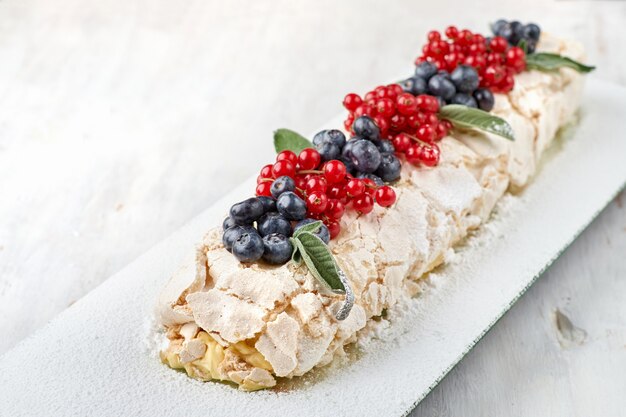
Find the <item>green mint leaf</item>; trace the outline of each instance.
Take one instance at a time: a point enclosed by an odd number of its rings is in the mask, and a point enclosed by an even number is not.
[[[274,134],[274,146],[277,153],[278,153],[284,150],[288,150],[292,151],[298,155],[303,149],[308,148],[313,148],[313,144],[306,138],[294,131],[287,129],[282,128],[275,131]]]
[[[297,264],[299,264],[302,262],[302,258],[299,246],[297,240],[293,238],[289,238],[290,243],[291,243],[293,248],[291,260]]]
[[[514,140],[514,134],[510,125],[503,119],[482,110],[461,105],[455,104],[451,104],[442,107],[439,112],[439,117],[450,121],[455,128],[476,129],[480,130],[500,136],[510,140]]]
[[[307,232],[311,233],[315,233],[320,229],[322,225],[322,221],[316,221],[305,225],[301,227],[297,230],[294,233],[294,238],[298,236],[302,233]]]
[[[332,254],[326,244],[317,236],[309,232],[303,232],[292,238],[302,259],[313,276],[317,278],[320,282],[332,290],[336,293],[345,293],[346,289],[339,276],[338,268]]]
[[[571,68],[581,73],[588,73],[594,70],[595,66],[588,66],[567,57],[557,54],[540,52],[542,53],[534,53],[526,55],[526,61],[527,69],[533,69],[541,71],[552,71],[562,67],[566,67]]]

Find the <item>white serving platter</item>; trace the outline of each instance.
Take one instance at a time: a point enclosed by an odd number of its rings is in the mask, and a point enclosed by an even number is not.
[[[283,390],[245,393],[221,383],[200,383],[162,365],[156,357],[152,326],[153,307],[160,289],[209,227],[219,224],[231,203],[248,196],[255,185],[253,178],[63,312],[49,324],[0,358],[0,417],[9,416],[302,416],[405,416],[447,374],[611,200],[626,182],[626,88],[590,79],[585,92],[580,124],[560,141],[534,182],[519,196],[506,198],[493,219],[457,253],[453,262],[435,273],[426,292],[416,302],[417,308],[392,325],[398,334],[391,340],[375,341],[355,359],[335,365]]]

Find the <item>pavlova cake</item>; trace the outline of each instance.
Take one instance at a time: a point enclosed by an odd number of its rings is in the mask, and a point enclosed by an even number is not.
[[[276,161],[260,170],[255,196],[233,205],[221,228],[209,231],[195,252],[195,259],[182,267],[165,288],[159,301],[158,313],[167,341],[161,352],[162,362],[197,379],[231,382],[245,391],[273,387],[278,379],[302,375],[345,354],[344,349],[404,297],[417,294],[419,281],[444,261],[451,248],[488,219],[497,201],[508,191],[521,189],[529,183],[546,148],[551,144],[558,129],[573,120],[580,102],[584,73],[593,69],[578,62],[585,59],[580,45],[542,34],[538,25],[499,20],[492,26],[492,38],[450,26],[442,33],[431,30],[412,77],[398,83],[377,87],[363,96],[348,93],[343,102],[348,114],[343,130],[323,130],[312,141],[284,128],[275,133]]]

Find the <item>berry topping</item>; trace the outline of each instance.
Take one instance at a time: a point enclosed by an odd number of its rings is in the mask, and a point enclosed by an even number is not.
[[[391,187],[387,186],[383,186],[378,188],[375,194],[375,199],[378,204],[383,207],[388,207],[394,204],[396,200],[396,193]]]
[[[279,233],[286,236],[291,236],[291,225],[290,221],[286,219],[283,216],[276,212],[270,212],[261,217],[258,221],[257,225],[258,231],[261,236],[265,236],[274,233]]]
[[[458,65],[451,74],[450,77],[452,81],[456,88],[457,92],[463,93],[470,94],[479,86],[479,78],[478,73],[475,68],[465,65]]]
[[[286,160],[290,162],[294,165],[298,162],[298,158],[296,154],[293,152],[289,150],[284,150],[277,154],[276,160],[277,162],[279,161]]]
[[[365,173],[372,173],[377,169],[381,161],[381,154],[377,147],[371,142],[367,140],[360,139],[355,142],[351,148],[350,153],[350,159],[358,171]]]
[[[307,206],[305,202],[293,192],[286,192],[281,194],[277,200],[277,209],[279,213],[283,215],[286,219],[291,220],[301,220],[305,218],[307,209]]]
[[[278,198],[282,193],[289,191],[295,191],[295,182],[291,177],[287,176],[281,176],[275,180],[272,184],[270,189],[271,193],[274,198]]]
[[[232,246],[232,254],[241,262],[253,262],[259,260],[262,256],[264,252],[264,245],[262,239],[254,229],[252,230],[241,233],[237,239],[234,242]]]
[[[476,101],[478,106],[481,110],[488,111],[488,112],[492,110],[494,106],[495,102],[494,96],[490,90],[485,88],[479,88],[474,92],[473,96]]]
[[[293,248],[287,236],[277,233],[273,233],[263,237],[262,241],[264,250],[262,256],[263,260],[271,264],[284,264],[290,259],[293,251]]]
[[[362,214],[366,214],[370,213],[373,209],[374,205],[374,201],[371,195],[366,193],[358,197],[353,200],[353,207],[358,213]]]
[[[230,217],[237,225],[247,225],[251,224],[259,218],[264,212],[264,206],[258,198],[249,198],[232,206],[230,210]]]
[[[259,196],[261,197],[257,197],[259,201],[261,201],[262,204],[264,209],[264,213],[273,212],[271,211],[276,211],[276,201],[273,197]]]
[[[305,170],[313,170],[319,165],[321,161],[321,157],[319,153],[316,149],[310,148],[306,148],[300,152],[298,158],[298,162],[300,169]]]
[[[237,225],[229,228],[225,231],[222,237],[222,241],[225,247],[230,252],[234,243],[240,236],[241,234],[246,233],[256,233],[256,230],[251,226],[241,226]]]
[[[225,231],[230,228],[236,225],[236,224],[232,218],[230,217],[226,217],[223,222],[222,227],[223,231]]]
[[[332,160],[325,164],[324,169],[324,175],[326,179],[329,183],[337,183],[343,181],[347,173],[345,165],[340,161],[336,160]]]
[[[288,160],[280,160],[275,163],[272,168],[272,174],[274,178],[278,178],[283,176],[294,177],[296,171],[295,164]]]
[[[458,104],[474,108],[478,108],[477,103],[474,97],[468,94],[464,93],[457,93],[450,101],[451,104]]]
[[[372,118],[368,116],[361,116],[356,119],[352,127],[355,134],[360,137],[364,139],[370,140],[374,140],[379,139],[380,135],[380,131],[378,127]]]
[[[378,168],[375,172],[376,175],[381,178],[382,181],[387,182],[394,182],[400,178],[401,168],[401,163],[395,155],[391,153],[384,153],[381,157],[381,162]]]
[[[306,199],[307,208],[309,213],[314,214],[319,214],[325,211],[327,207],[328,203],[328,198],[326,194],[318,191],[313,192],[309,193]]]

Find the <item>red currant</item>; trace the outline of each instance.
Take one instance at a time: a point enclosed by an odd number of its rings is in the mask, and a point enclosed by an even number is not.
[[[376,190],[375,197],[376,201],[380,206],[384,207],[388,207],[394,204],[396,200],[396,194],[392,187],[386,186],[382,186]]]
[[[343,215],[345,211],[345,206],[340,200],[332,199],[328,201],[328,205],[325,212],[328,217],[332,219],[340,219]]]
[[[327,180],[323,176],[319,175],[315,175],[310,177],[306,182],[305,189],[307,193],[314,192],[320,192],[325,193],[327,190]]]
[[[328,203],[328,198],[326,194],[318,191],[313,192],[309,193],[306,199],[308,211],[315,214],[321,213],[325,211],[327,207]]]
[[[414,114],[417,110],[417,104],[415,96],[409,93],[401,93],[396,99],[396,105],[398,112],[406,116]]]
[[[328,229],[329,229],[330,239],[333,239],[339,235],[341,230],[341,227],[339,222],[334,220],[330,220],[325,223]]]
[[[502,81],[506,74],[505,70],[499,65],[491,65],[486,68],[484,75],[484,79],[487,85],[497,85]]]
[[[401,133],[397,135],[396,135],[393,140],[392,142],[396,151],[400,152],[404,152],[412,145],[412,141],[409,137],[402,133]]]
[[[358,213],[362,214],[366,214],[370,213],[373,209],[374,201],[371,195],[366,193],[354,199],[353,200],[353,207]]]
[[[408,162],[414,165],[418,165],[420,161],[420,157],[421,149],[420,145],[416,144],[412,144],[405,152],[405,156]]]
[[[375,183],[372,179],[367,178],[363,178],[362,180],[365,186],[365,194],[369,194],[371,197],[375,192],[377,188],[377,187]]]
[[[348,93],[345,97],[343,101],[343,104],[346,109],[351,112],[355,111],[358,106],[362,104],[363,101],[359,95],[352,93]]]
[[[316,149],[310,148],[306,148],[301,151],[298,157],[298,162],[300,169],[305,170],[312,170],[318,167],[321,161],[320,153]]]
[[[358,106],[355,111],[354,113],[355,117],[366,116],[372,116],[373,110],[372,106],[371,106],[367,104],[363,104],[359,106]]]
[[[324,169],[324,175],[328,182],[333,183],[337,183],[343,181],[346,175],[346,168],[343,162],[336,160],[331,160],[325,164]]]
[[[376,108],[378,115],[385,117],[391,117],[395,113],[396,107],[393,100],[390,98],[380,98],[376,103]]]
[[[494,36],[489,42],[489,47],[491,51],[496,52],[502,53],[505,52],[508,47],[508,43],[506,39],[500,36]]]
[[[430,31],[427,36],[428,41],[432,42],[434,41],[438,41],[441,39],[441,35],[438,31],[432,30],[434,31]]]
[[[525,58],[525,54],[522,48],[518,47],[511,47],[506,53],[506,64],[517,72],[520,72],[524,70],[526,65]]]
[[[362,195],[365,191],[365,185],[362,180],[353,178],[354,179],[349,180],[347,184],[346,185],[345,190],[348,196],[351,197],[356,197]]]
[[[272,164],[268,164],[263,167],[260,172],[260,176],[264,178],[272,178],[272,170],[273,166]]]
[[[436,166],[439,162],[440,156],[440,152],[439,148],[435,145],[429,146],[421,146],[419,154],[419,161],[423,164],[430,167]]]
[[[280,160],[275,163],[272,168],[272,174],[274,178],[278,178],[282,176],[288,176],[293,178],[296,172],[294,163],[288,160]]]
[[[436,132],[434,128],[430,125],[429,124],[425,124],[421,126],[417,130],[416,134],[417,138],[425,142],[429,143],[434,141],[436,136]]]
[[[268,181],[266,182],[262,182],[257,185],[256,190],[256,195],[259,196],[266,196],[271,197],[271,190],[270,192],[272,182]]]
[[[305,189],[307,182],[308,178],[304,175],[296,175],[295,179],[295,184],[296,188],[303,190]]]
[[[297,164],[298,160],[298,156],[293,152],[289,150],[284,150],[277,154],[276,159],[277,163],[279,161],[286,160],[290,162],[295,166]]]
[[[342,201],[346,196],[346,192],[345,188],[341,185],[340,185],[335,184],[328,187],[327,192],[328,197],[332,199],[336,199]]]
[[[454,26],[448,26],[445,31],[445,33],[448,38],[453,40],[456,39],[459,33],[458,29]]]
[[[374,117],[375,124],[379,127],[381,135],[385,136],[388,131],[389,127],[389,123],[386,119],[379,115],[378,115]]]
[[[439,104],[437,99],[433,96],[423,94],[416,97],[416,103],[418,108],[426,112],[437,112],[439,109]]]

